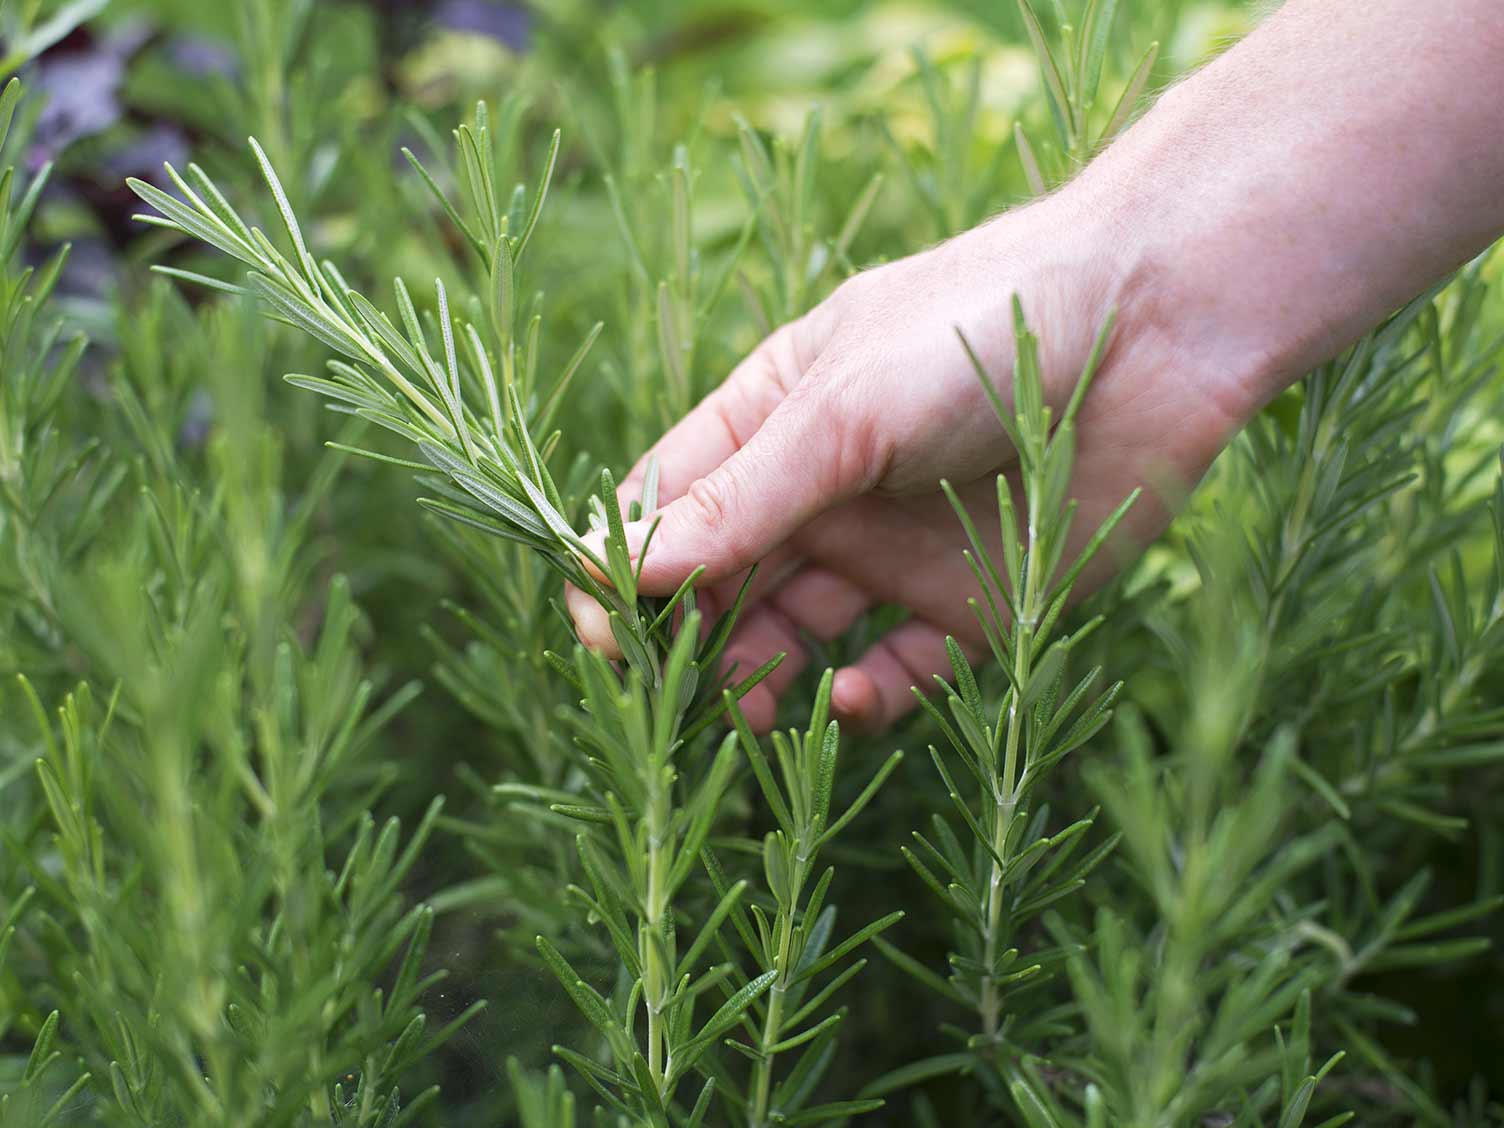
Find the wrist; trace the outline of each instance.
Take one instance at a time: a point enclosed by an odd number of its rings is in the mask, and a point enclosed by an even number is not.
[[[1230,185],[1183,153],[1184,128],[1177,121],[1179,107],[1173,98],[1061,191],[1080,218],[1082,236],[1100,248],[1113,284],[1121,329],[1159,363],[1185,375],[1198,397],[1210,399],[1237,428],[1301,374],[1319,349],[1325,328],[1320,321],[1321,296],[1301,294],[1302,277],[1279,266],[1267,248],[1287,237],[1280,229],[1279,207],[1259,182]]]
[[[1108,216],[1090,207],[1082,196],[1065,189],[1003,214],[960,238],[974,243],[987,264],[980,276],[986,278],[991,319],[1009,331],[996,342],[1007,355],[983,357],[1003,370],[1012,362],[1012,300],[1019,299],[1028,327],[1038,339],[1043,383],[1047,399],[1064,404],[1088,360],[1098,334],[1109,317],[1115,318],[1112,352],[1120,351],[1139,335],[1137,318],[1125,317],[1125,308],[1134,300],[1135,276],[1132,256],[1125,255]]]

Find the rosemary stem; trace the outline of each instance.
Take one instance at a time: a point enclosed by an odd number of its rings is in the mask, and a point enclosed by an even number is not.
[[[783,1005],[792,970],[789,966],[792,948],[793,920],[792,912],[784,913],[776,962],[778,977],[769,990],[769,1002],[762,1038],[762,1055],[755,1068],[753,1113],[749,1121],[751,1128],[765,1128],[768,1122],[774,1055],[767,1051],[779,1040],[783,1019]],[[797,904],[797,890],[793,900]]]
[[[1028,525],[1028,546],[1023,594],[1019,604],[1020,620],[1015,623],[1013,686],[1009,700],[1003,764],[1000,777],[993,781],[992,859],[987,890],[985,924],[983,936],[983,969],[979,1011],[984,1032],[989,1039],[995,1038],[1000,1027],[1001,1002],[994,974],[1001,928],[1007,843],[1017,802],[1017,772],[1025,717],[1019,701],[1031,674],[1035,626],[1039,618],[1039,594],[1034,564],[1037,546],[1036,521],[1032,512]],[[1031,498],[1039,495],[1036,488],[1030,491]]]

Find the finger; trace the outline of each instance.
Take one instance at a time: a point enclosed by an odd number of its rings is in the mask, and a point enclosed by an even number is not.
[[[617,491],[623,502],[640,499],[649,463],[656,462],[658,469],[658,506],[683,496],[692,482],[710,473],[750,439],[803,374],[805,364],[814,357],[804,347],[809,332],[804,322],[796,322],[778,329],[737,365],[728,377],[668,431],[638,460]]]
[[[754,732],[764,733],[771,729],[776,719],[777,700],[806,661],[797,631],[784,616],[768,607],[760,607],[741,623],[723,658],[724,664],[733,682],[742,680],[780,653],[786,654],[779,666],[741,700],[741,708]]]
[[[566,606],[575,625],[576,634],[581,644],[611,659],[621,658],[620,648],[610,627],[609,617],[606,611],[592,596],[571,584],[565,584]]]
[[[805,567],[747,615],[737,629],[728,648],[727,659],[744,677],[782,651],[787,657],[757,688],[767,690],[772,706],[810,661],[805,642],[806,637],[828,643],[847,631],[872,602],[870,595],[846,579],[825,569]]]
[[[736,601],[745,583],[748,590],[742,600],[743,617],[770,594],[783,586],[804,567],[802,555],[790,545],[783,545],[758,562],[755,574],[739,573],[717,583],[698,587],[695,595],[708,620],[730,608]]]
[[[943,674],[950,669],[943,631],[922,620],[910,619],[884,636],[854,664],[837,672],[832,689],[832,709],[841,722],[863,732],[885,729],[917,705],[910,687],[927,690],[936,674]]]
[[[824,568],[807,565],[771,594],[769,601],[803,632],[822,642],[830,642],[843,635],[874,602],[871,594],[844,576]]]
[[[632,501],[641,501],[649,465],[656,462],[658,477],[656,510],[683,499],[693,485],[717,471],[750,441],[786,397],[788,390],[798,384],[814,351],[816,327],[826,319],[809,315],[774,332],[733,370],[732,374],[668,431],[636,464],[617,489],[617,502],[625,515]],[[657,513],[627,526],[628,545],[635,562]],[[584,537],[597,557],[604,557],[604,534],[597,530]],[[669,594],[696,565],[692,565],[664,589],[645,587],[646,594]],[[608,581],[587,557],[581,561],[602,582]],[[738,569],[732,569],[715,578],[724,580]]]
[[[749,441],[707,475],[693,480],[685,494],[660,510],[657,529],[642,562],[640,588],[648,594],[670,594],[696,567],[705,566],[704,582],[711,584],[750,567],[824,510],[859,493],[868,479],[861,453],[845,444],[846,428],[824,392],[806,383],[784,399]],[[634,560],[642,553],[650,522],[643,521],[627,529],[627,543]]]
[[[759,684],[742,697],[737,704],[753,733],[759,735],[764,735],[774,728],[777,718],[777,696],[765,685]]]
[[[574,624],[577,637],[582,644],[610,659],[621,658],[620,646],[611,630],[608,613],[592,596],[573,585],[565,583],[566,608]],[[776,590],[801,568],[801,562],[794,550],[785,548],[771,554],[760,563],[743,600],[743,617],[763,599],[769,591]],[[702,632],[709,632],[720,614],[734,604],[746,575],[741,575],[697,591],[696,600],[702,619]],[[598,541],[592,546],[598,555],[604,556],[603,542]],[[581,562],[593,573],[599,571],[583,558]],[[757,667],[744,668],[744,674]]]

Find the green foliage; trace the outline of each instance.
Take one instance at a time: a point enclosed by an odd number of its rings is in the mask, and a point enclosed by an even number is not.
[[[1074,460],[1075,418],[1106,345],[1112,322],[1105,325],[1056,427],[1043,397],[1036,342],[1014,301],[1015,354],[1012,411],[1004,404],[978,361],[977,373],[1016,452],[1025,505],[1021,529],[1008,477],[996,478],[1003,555],[1000,569],[955,493],[943,483],[972,544],[966,554],[984,598],[970,601],[1007,688],[994,706],[985,701],[971,665],[954,639],[947,640],[955,685],[937,679],[949,716],[916,689],[915,693],[980,793],[975,803],[966,798],[943,754],[932,745],[930,755],[972,843],[967,850],[938,811],[930,838],[916,832],[917,849],[904,848],[905,859],[956,918],[957,950],[948,955],[948,983],[891,947],[888,956],[918,979],[976,1014],[977,1033],[954,1032],[990,1066],[1010,1075],[1019,1057],[1044,1038],[1055,1020],[1029,1015],[1026,998],[1076,947],[1068,942],[1022,955],[1019,940],[1042,911],[1078,889],[1114,845],[1113,838],[1076,858],[1095,819],[1095,810],[1056,831],[1049,828],[1049,804],[1033,805],[1033,794],[1054,766],[1088,742],[1106,723],[1120,685],[1088,701],[1101,670],[1092,669],[1072,685],[1064,675],[1070,654],[1101,622],[1094,619],[1055,637],[1076,579],[1135,499],[1131,496],[1097,529],[1073,562],[1062,559],[1076,506],[1065,497]],[[878,1091],[914,1076],[975,1067],[970,1055],[952,1053],[908,1065],[874,1084]]]
[[[606,614],[625,660],[619,668],[583,646],[550,662],[582,700],[566,715],[588,782],[583,795],[517,783],[504,790],[587,826],[576,844],[591,889],[569,888],[588,920],[603,923],[631,983],[625,1001],[608,999],[588,984],[547,937],[536,940],[543,961],[610,1049],[614,1070],[560,1047],[612,1108],[637,1121],[668,1124],[680,1084],[696,1068],[708,1079],[688,1116],[702,1117],[724,1068],[701,1060],[768,994],[752,1084],[739,1100],[751,1124],[768,1123],[774,1055],[815,1040],[804,1061],[816,1060],[840,1014],[790,1034],[812,1008],[797,1009],[811,979],[902,914],[894,913],[823,953],[830,922],[799,902],[818,845],[856,815],[865,797],[838,819],[828,819],[838,736],[822,722],[778,750],[787,789],[774,808],[791,816],[765,842],[765,873],[777,910],[772,925],[754,905],[762,940],[752,948],[758,972],[742,977],[733,964],[699,965],[716,933],[703,927],[680,958],[674,908],[676,896],[695,871],[733,772],[738,738],[756,764],[763,756],[741,721],[712,754],[706,746],[709,725],[773,669],[773,662],[730,687],[717,662],[734,626],[740,600],[703,634],[691,577],[670,599],[639,598],[611,473],[604,470],[589,513],[605,544],[599,554],[575,531],[547,461],[560,436],[535,444],[531,430],[545,426],[591,341],[576,353],[546,398],[531,386],[537,358],[518,350],[515,309],[518,264],[538,223],[560,141],[556,131],[530,204],[520,189],[502,216],[494,187],[488,114],[484,102],[455,136],[466,173],[470,219],[461,216],[415,156],[407,157],[485,266],[486,289],[467,303],[488,313],[491,349],[474,323],[452,317],[444,283],[436,281],[435,327],[425,328],[401,279],[394,281],[402,331],[327,262],[315,263],[285,193],[259,145],[251,141],[295,263],[240,217],[201,169],[165,170],[187,205],[138,179],[130,185],[174,229],[195,237],[251,268],[245,288],[168,267],[173,276],[259,297],[270,316],[301,330],[345,358],[328,362],[329,378],[290,375],[287,382],[332,398],[344,410],[408,440],[431,467],[355,447],[344,450],[415,469],[439,497],[418,499],[425,508],[536,553],[564,580],[594,596]],[[720,900],[709,919],[717,925],[729,917],[751,943],[746,917],[737,903],[746,883],[727,886],[706,854]],[[807,1124],[879,1106],[881,1102],[849,1102],[801,1112]],[[701,1025],[693,1017],[699,998],[715,990],[727,996]],[[657,509],[654,475],[627,517]],[[770,800],[777,792],[765,766],[758,775]],[[796,1112],[804,1096],[780,1095],[778,1103]],[[828,683],[816,707],[817,719],[828,713]],[[484,400],[485,413],[469,409],[467,395]],[[641,1044],[636,1030],[639,1005],[645,1017]]]
[[[797,683],[774,735],[754,737],[736,703],[767,672],[720,666],[740,605],[711,607],[691,582],[668,599],[641,596],[622,525],[655,508],[655,481],[622,513],[613,476],[773,326],[803,313],[860,264],[897,257],[1062,182],[1127,123],[1167,61],[1197,59],[1236,11],[1134,0],[993,5],[984,32],[938,6],[928,38],[884,6],[567,1],[535,12],[525,53],[384,17],[365,5],[256,0],[224,9],[142,0],[116,6],[164,31],[125,63],[129,105],[191,128],[196,160],[132,186],[149,207],[114,294],[80,296],[58,235],[99,237],[72,199],[131,120],[59,154],[58,171],[28,159],[37,101],[6,88],[0,255],[0,1124],[772,1126],[856,1121],[1077,1126],[1498,1124],[1497,961],[1504,845],[1493,800],[1504,766],[1504,531],[1498,266],[1477,260],[1270,405],[1217,463],[1170,533],[1112,589],[1076,607],[1078,575],[1133,500],[1068,557],[1076,419],[1112,325],[1061,410],[1045,404],[1034,337],[1017,309],[1011,397],[978,371],[1019,459],[998,487],[998,519],[962,510],[986,655],[962,653],[897,735],[842,733],[829,717],[830,674]],[[112,25],[89,4],[0,6],[10,69],[85,23],[102,38]],[[558,596],[565,580],[599,603],[625,656],[615,663],[577,646]],[[170,54],[186,31],[231,43],[239,69],[199,80]],[[1028,57],[1039,71],[1028,90],[1000,81]]]

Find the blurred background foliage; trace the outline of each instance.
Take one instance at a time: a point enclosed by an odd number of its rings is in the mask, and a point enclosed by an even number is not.
[[[196,161],[254,214],[260,190],[244,137],[263,142],[315,244],[365,292],[388,294],[391,276],[482,279],[400,151],[406,145],[453,184],[449,130],[482,98],[507,122],[496,164],[504,183],[532,182],[556,125],[565,139],[526,282],[543,295],[542,368],[559,370],[598,319],[606,330],[570,392],[559,467],[578,454],[622,470],[684,404],[704,393],[763,333],[856,267],[911,252],[1032,195],[1013,136],[1021,124],[1051,182],[1066,174],[1017,7],[988,0],[368,0],[123,0],[50,4],[12,0],[0,7],[0,42],[28,87],[5,151],[20,186],[55,164],[7,268],[7,294],[68,243],[47,307],[56,334],[11,323],[4,348],[5,426],[26,437],[26,474],[0,463],[8,494],[0,542],[0,926],[0,1080],[17,1125],[65,1095],[59,1123],[515,1124],[522,1092],[536,1124],[560,1123],[566,1103],[540,1079],[553,1042],[577,1042],[581,1023],[531,947],[543,931],[597,973],[611,966],[605,941],[560,917],[559,888],[576,877],[572,843],[509,808],[492,785],[517,780],[567,786],[552,711],[568,696],[538,655],[569,643],[542,570],[421,516],[405,473],[324,449],[356,431],[274,377],[322,369],[323,350],[230,301],[150,275],[152,262],[224,277],[224,265],[165,231],[139,225],[125,179]],[[1347,952],[1311,980],[1318,1045],[1350,1053],[1323,1091],[1366,1124],[1497,1124],[1504,1083],[1504,975],[1472,940],[1502,932],[1494,906],[1501,882],[1497,550],[1486,510],[1496,475],[1499,303],[1484,261],[1377,360],[1400,425],[1297,388],[1218,467],[1186,517],[1100,604],[1109,617],[1088,645],[1138,718],[1106,736],[1091,790],[1072,762],[1049,783],[1067,823],[1100,801],[1130,841],[1059,923],[1084,938],[1109,905],[1157,952],[1169,903],[1139,889],[1155,849],[1115,805],[1151,745],[1169,764],[1191,701],[1244,691],[1249,722],[1227,751],[1262,749],[1285,724],[1307,753],[1272,801],[1290,821],[1258,830],[1272,858],[1343,812],[1340,831],[1258,909],[1295,951]],[[946,799],[925,755],[913,755],[835,853],[845,920],[911,908],[891,943],[942,973],[950,936],[897,849]],[[794,147],[818,110],[813,230],[835,234],[880,175],[866,220],[810,292],[792,293],[773,250],[731,261],[748,220],[738,124]],[[851,1096],[879,1073],[946,1050],[955,1007],[878,958],[860,981],[831,1088]],[[1155,41],[1150,95],[1251,27],[1257,5],[1121,0],[1106,70],[1116,91]],[[687,386],[675,387],[658,348],[658,280],[672,277],[673,168],[691,170],[693,242],[704,285],[725,277],[725,296],[696,324]],[[1192,642],[1215,604],[1189,544],[1221,521],[1290,553],[1236,564],[1244,577],[1299,575],[1303,601],[1232,583],[1264,638]],[[1029,1123],[1005,1089],[947,1078],[893,1095],[880,1123]],[[1415,477],[1353,524],[1290,529],[1284,504],[1303,491],[1300,466],[1327,466],[1354,498],[1373,481]],[[1415,907],[1458,912],[1467,947],[1378,959]],[[875,764],[895,745],[917,752],[938,737],[921,718],[848,754]],[[1191,654],[1262,669],[1241,691],[1197,682]],[[1228,939],[1225,955],[1194,962],[1208,999],[1253,958]],[[60,1062],[23,1084],[54,1009]],[[1172,833],[1195,767],[1164,769]],[[1351,464],[1322,446],[1321,419],[1355,436]],[[55,379],[62,343],[86,335],[89,346]],[[225,1005],[261,1016],[232,1038]],[[750,796],[733,802],[732,823],[758,822]],[[421,1007],[427,1029],[393,1050]],[[1073,1013],[1062,976],[1046,1000]],[[1245,1124],[1231,1107],[1195,1123]],[[1238,772],[1213,789],[1235,805]],[[861,627],[825,661],[862,645]],[[246,800],[248,773],[268,802]]]

